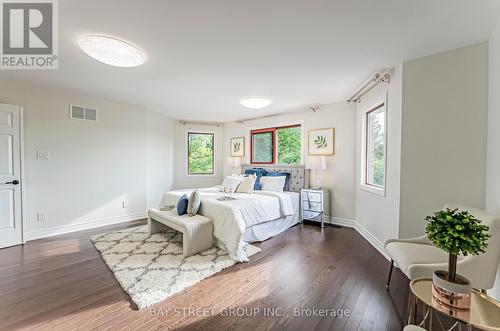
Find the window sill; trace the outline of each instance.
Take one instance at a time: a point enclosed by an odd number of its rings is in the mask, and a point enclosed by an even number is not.
[[[383,188],[379,188],[377,187],[364,184],[360,184],[359,187],[360,189],[371,193],[376,195],[384,197],[386,196],[385,187]]]
[[[273,163],[269,163],[265,164],[261,163],[249,163],[249,165],[254,166],[260,166],[264,167],[269,166],[280,167],[278,166],[289,167],[302,167],[306,164],[301,163],[299,164],[289,164]]]
[[[197,177],[210,178],[214,178],[218,176],[215,174],[185,174],[184,178],[185,177]]]

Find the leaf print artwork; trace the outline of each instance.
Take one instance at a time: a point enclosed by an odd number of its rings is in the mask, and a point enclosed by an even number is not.
[[[233,157],[244,157],[245,153],[245,138],[243,137],[233,137],[235,138],[231,138],[229,148],[230,146],[230,156]]]
[[[308,151],[308,155],[334,155],[335,137],[335,128],[326,128],[324,129],[313,129],[309,130]]]
[[[317,136],[315,140],[314,141],[318,149],[325,148],[328,146],[327,141],[325,136]]]

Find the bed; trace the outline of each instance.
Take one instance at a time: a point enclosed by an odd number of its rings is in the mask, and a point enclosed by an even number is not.
[[[247,243],[266,240],[282,232],[300,222],[300,189],[308,186],[305,166],[266,166],[262,167],[271,172],[285,172],[290,173],[289,187],[288,191],[282,192],[255,191],[254,194],[234,193],[235,201],[220,201],[216,199],[224,194],[219,191],[219,187],[205,188],[199,189],[201,196],[200,214],[209,218],[214,222],[214,234],[218,246],[227,249],[230,255],[234,260],[242,262],[248,261],[244,248]],[[165,194],[164,201],[166,205],[175,205],[183,193],[188,195],[195,189],[174,190]],[[254,166],[242,165],[243,173],[246,169]]]

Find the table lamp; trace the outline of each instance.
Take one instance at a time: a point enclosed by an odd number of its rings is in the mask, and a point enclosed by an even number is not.
[[[306,169],[314,170],[315,185],[311,188],[316,189],[320,188],[319,181],[318,170],[325,170],[327,169],[326,162],[326,157],[324,156],[309,156],[309,157],[306,164]]]
[[[233,174],[235,174],[239,175],[241,172],[241,159],[238,157],[234,157],[233,160],[233,166],[232,170]]]

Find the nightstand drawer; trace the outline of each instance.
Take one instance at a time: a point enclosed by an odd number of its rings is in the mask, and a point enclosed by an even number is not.
[[[321,217],[321,212],[317,212],[304,210],[303,213],[302,218],[305,220],[315,220],[319,217]]]
[[[320,202],[320,204],[323,200],[323,196],[322,192],[310,192],[304,191],[306,192],[302,192],[302,200],[305,201]]]
[[[322,212],[323,210],[323,203],[321,202],[307,201],[303,201],[303,209],[309,211]]]

